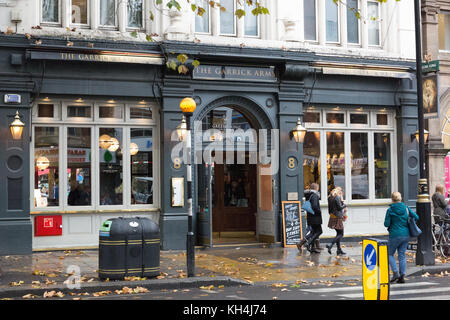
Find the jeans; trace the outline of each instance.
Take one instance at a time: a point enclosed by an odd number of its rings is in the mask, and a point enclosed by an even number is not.
[[[389,239],[388,246],[388,254],[389,264],[393,272],[398,274],[400,268],[400,275],[406,275],[406,253],[407,247],[410,237],[394,237]],[[397,268],[396,260],[394,256],[396,249],[398,252],[399,268]]]

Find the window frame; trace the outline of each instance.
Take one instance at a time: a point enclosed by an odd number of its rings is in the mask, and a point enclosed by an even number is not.
[[[48,22],[44,21],[43,16],[43,1],[45,0],[40,0],[39,3],[40,4],[39,8],[39,12],[40,24],[44,26],[60,27],[62,24],[62,15],[61,0],[57,0],[58,2],[58,22]]]
[[[303,31],[303,38],[305,42],[314,43],[316,43],[317,44],[319,40],[319,30],[318,18],[319,14],[318,7],[318,1],[316,0],[314,0],[315,6],[315,38],[314,40],[306,39],[305,34],[305,32]],[[303,4],[303,24],[305,24],[305,20],[304,17],[305,13],[304,8],[304,2]],[[304,30],[304,27],[303,25],[303,30]]]
[[[237,1],[235,0],[233,0],[233,9],[232,13],[233,17],[233,25],[234,33],[222,33],[221,28],[221,10],[219,13],[219,36],[230,37],[235,37],[237,36],[237,32],[238,24],[236,15],[234,14],[237,9]],[[209,12],[209,22],[211,26],[211,17],[210,19],[211,14]],[[209,10],[211,8],[208,3]],[[201,34],[205,34],[203,33],[198,33]],[[212,10],[208,11],[211,12],[211,11]]]
[[[99,22],[98,27],[99,29],[108,30],[117,30],[119,27],[119,18],[118,13],[119,15],[118,4],[118,0],[113,0],[114,2],[115,9],[114,22],[114,26],[110,25],[102,25],[101,22],[101,2],[99,2],[98,11],[98,20]]]
[[[361,36],[362,30],[361,23],[361,19],[357,19],[358,37],[358,41],[357,43],[349,42],[348,39],[348,16],[347,14],[345,15],[347,30],[345,30],[347,35],[347,46],[354,47],[360,47],[362,43],[362,34]],[[361,0],[357,0],[358,10],[359,11],[361,12],[362,6]],[[348,9],[347,7],[346,13],[348,13]]]
[[[81,105],[91,105],[92,113],[97,114],[97,118],[67,118],[67,105],[73,105],[73,100],[50,99],[53,103],[61,106],[66,117],[56,120],[52,118],[37,118],[37,109],[42,100],[36,101],[32,109],[33,114],[32,129],[32,137],[30,145],[30,170],[31,174],[30,189],[30,195],[34,195],[35,174],[35,127],[57,127],[59,132],[58,143],[58,149],[59,201],[58,206],[50,207],[35,207],[34,202],[34,196],[30,196],[30,210],[32,214],[59,212],[57,213],[83,213],[118,212],[133,209],[143,211],[152,211],[160,209],[160,159],[158,106],[155,100],[145,103],[120,101],[116,104],[125,107],[122,119],[115,119],[106,122],[98,119],[98,106],[105,105],[102,101],[95,101],[85,100]],[[67,197],[68,183],[67,169],[68,161],[67,153],[68,147],[68,128],[91,128],[91,206],[69,206]],[[122,137],[123,157],[122,167],[123,205],[100,205],[100,193],[99,136],[100,128],[122,128]],[[131,204],[131,159],[129,148],[131,141],[131,129],[147,129],[152,131],[152,167],[153,189],[153,204]],[[129,106],[152,107],[152,119],[129,119]]]
[[[145,30],[146,21],[145,18],[145,13],[147,9],[146,6],[146,1],[144,0],[142,0],[142,26],[140,27],[131,27],[129,26],[128,15],[128,0],[126,0],[126,22],[125,20],[126,30],[129,31],[141,31]]]
[[[324,15],[325,23],[325,44],[337,45],[341,43],[341,25],[342,27],[341,18],[341,4],[338,2],[337,4],[333,4],[337,6],[337,41],[328,41],[327,38],[327,28],[326,19],[327,15],[326,6],[327,5],[325,1],[325,17]],[[331,0],[324,0],[327,1],[333,1]]]
[[[254,39],[261,38],[261,15],[254,16],[250,10],[250,13],[252,16],[256,18],[257,24],[257,35],[247,35],[245,32],[245,22],[246,16],[243,17],[244,21],[243,25],[243,29],[242,33],[244,38],[252,38]],[[245,9],[246,2],[244,5],[244,11]]]
[[[376,1],[371,0],[367,0],[367,13],[369,13],[369,3],[373,3],[373,4],[377,5],[378,17],[379,18],[375,21],[378,25],[378,37],[379,43],[377,44],[370,44],[370,40],[369,36],[370,26],[371,20],[367,25],[367,44],[369,48],[381,48],[382,44],[382,40],[381,37],[383,33],[381,19],[382,19],[381,14],[381,8],[380,4]]]
[[[326,114],[330,112],[336,112],[329,104],[322,106],[317,106],[307,111],[321,111],[323,123],[305,123],[308,132],[316,131],[320,132],[320,139],[319,143],[320,155],[320,185],[325,187],[320,187],[321,197],[321,204],[326,206],[328,197],[327,186],[327,147],[326,132],[343,132],[344,136],[345,174],[345,191],[344,198],[348,205],[377,205],[384,204],[391,201],[390,197],[377,199],[375,193],[375,180],[374,147],[374,137],[375,133],[388,133],[390,134],[391,172],[390,182],[392,190],[397,190],[398,182],[395,178],[395,172],[397,172],[398,153],[395,147],[395,143],[397,135],[397,129],[394,120],[395,114],[393,110],[373,108],[367,109],[365,106],[363,113],[369,113],[369,125],[364,127],[357,125],[348,123],[348,125],[342,126],[330,125],[326,123]],[[351,174],[351,133],[368,133],[368,159],[369,199],[351,199],[352,195]],[[376,126],[376,120],[374,116],[378,113],[384,113],[388,115],[388,126]],[[351,113],[357,113],[357,107],[344,106],[339,108],[339,112],[346,112],[345,119],[349,119]]]
[[[70,11],[71,9],[70,16],[70,24],[71,26],[83,29],[90,29],[91,27],[91,13],[92,15],[91,8],[91,0],[86,0],[86,4],[87,8],[86,7],[87,13],[87,22],[86,24],[82,23],[73,23],[72,20],[72,9],[73,3],[72,5],[73,0],[70,0],[69,5],[70,3]]]
[[[196,12],[193,13],[194,25],[194,34],[203,35],[212,35],[212,21],[211,8],[208,2],[209,1],[205,1],[207,2],[208,22],[208,32],[200,32],[196,30],[196,21],[195,23],[197,16],[198,16]],[[200,18],[204,19],[204,16],[200,17]],[[220,16],[219,15],[219,20],[220,20]],[[220,25],[220,21],[219,22]],[[219,28],[220,30],[220,27]]]

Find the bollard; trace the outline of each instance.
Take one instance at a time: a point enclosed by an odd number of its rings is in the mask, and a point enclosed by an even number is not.
[[[389,267],[388,258],[387,241],[375,239],[363,239],[362,256],[363,288],[364,300],[389,300],[390,289],[389,278]]]

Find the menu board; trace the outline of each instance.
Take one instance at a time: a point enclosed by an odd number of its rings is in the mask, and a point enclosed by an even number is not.
[[[294,247],[301,239],[303,235],[302,232],[301,207],[301,201],[282,201],[282,205],[283,237],[283,243],[284,247]]]

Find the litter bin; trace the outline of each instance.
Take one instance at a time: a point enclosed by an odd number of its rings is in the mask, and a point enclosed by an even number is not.
[[[147,218],[136,217],[132,218],[126,218],[120,217],[106,220],[101,226],[99,234],[99,278],[104,279],[108,278],[113,280],[122,279],[127,276],[150,277],[158,276],[160,273],[160,235],[159,228],[156,223]]]

